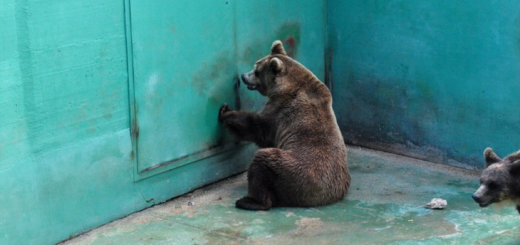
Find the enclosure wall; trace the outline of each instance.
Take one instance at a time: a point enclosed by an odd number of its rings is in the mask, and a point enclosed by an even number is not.
[[[483,167],[482,151],[487,147],[492,147],[502,156],[518,150],[520,146],[520,6],[516,0],[493,1],[407,0],[328,0],[328,9],[328,77],[331,77],[335,111],[347,143],[396,153],[445,164],[479,168]]]

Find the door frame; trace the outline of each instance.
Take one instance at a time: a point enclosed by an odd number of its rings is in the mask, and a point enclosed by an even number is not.
[[[124,0],[125,35],[126,39],[127,68],[128,80],[130,122],[130,131],[132,146],[131,159],[133,163],[134,182],[142,180],[188,164],[226,152],[244,147],[250,143],[244,142],[235,142],[226,144],[222,146],[215,147],[192,153],[192,154],[160,163],[142,170],[139,170],[138,150],[139,127],[136,95],[135,92],[134,65],[133,54],[131,8],[130,0]],[[235,1],[230,0],[233,10],[233,44],[236,48],[236,24]],[[235,88],[235,93],[238,93],[237,89],[241,83],[236,75]],[[236,104],[240,103],[237,96]],[[235,65],[235,73],[237,73],[236,63]],[[234,56],[237,57],[236,50]]]

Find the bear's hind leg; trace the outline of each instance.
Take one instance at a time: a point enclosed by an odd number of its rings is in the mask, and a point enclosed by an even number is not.
[[[248,171],[248,195],[236,202],[236,207],[239,208],[249,210],[267,210],[276,205],[275,193],[273,188],[277,177],[276,170],[277,170],[275,166],[282,166],[287,159],[287,154],[284,154],[283,150],[272,148],[258,150],[253,159]]]

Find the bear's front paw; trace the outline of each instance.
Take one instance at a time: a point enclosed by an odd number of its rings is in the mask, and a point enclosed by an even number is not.
[[[224,103],[220,108],[219,112],[219,116],[218,117],[219,122],[222,122],[224,119],[226,114],[230,114],[227,112],[231,112],[232,111],[226,103]]]

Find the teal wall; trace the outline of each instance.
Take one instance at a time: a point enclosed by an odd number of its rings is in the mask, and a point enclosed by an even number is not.
[[[520,83],[520,6],[514,0],[492,1],[447,1],[377,0],[281,1],[214,1],[202,11],[181,11],[184,6],[158,1],[147,7],[146,2],[135,0],[117,1],[3,0],[0,10],[0,106],[3,110],[0,117],[0,244],[51,244],[128,214],[187,192],[203,185],[244,170],[255,148],[249,145],[207,152],[181,164],[160,163],[166,158],[152,164],[153,171],[141,173],[138,142],[144,132],[184,133],[196,127],[207,127],[208,139],[190,138],[183,142],[196,149],[199,143],[218,142],[224,132],[212,120],[210,112],[224,102],[232,104],[234,76],[251,69],[253,62],[267,53],[273,40],[284,39],[287,50],[331,87],[338,120],[348,143],[365,146],[457,166],[480,167],[482,150],[489,145],[502,155],[520,149],[520,116],[518,112]],[[155,122],[141,110],[158,108],[153,103],[166,102],[157,115],[164,117],[178,105],[190,105],[190,93],[199,96],[200,112],[195,105],[182,116],[201,120],[189,125],[176,121],[174,113],[161,125],[176,124],[164,131],[146,124],[139,124],[139,119]],[[144,67],[151,51],[158,52],[149,59],[158,64],[170,84],[147,97],[145,83],[155,65]],[[212,9],[227,12],[220,27],[199,25],[204,35],[190,32],[189,28],[174,26],[189,20],[208,21]],[[239,92],[243,109],[257,110],[265,100],[241,87]],[[182,148],[183,141],[162,138],[163,142],[148,140],[160,147],[161,154]],[[184,32],[200,39],[183,41],[184,53],[175,53]],[[187,88],[182,101],[175,101],[177,82]],[[225,35],[224,47],[203,48]],[[131,29],[147,21],[152,29]],[[153,102],[151,106],[139,107],[140,101]]]
[[[520,4],[515,0],[486,1],[464,0],[460,1],[444,0],[433,1],[429,0],[328,0],[328,76],[332,77],[334,104],[339,122],[348,143],[374,148],[446,164],[479,168],[483,167],[482,153],[485,147],[494,147],[502,156],[520,149]]]
[[[140,176],[136,156],[136,135],[132,128],[136,120],[135,102],[132,86],[144,82],[133,74],[135,54],[130,46],[135,43],[130,38],[132,17],[129,12],[130,1],[2,0],[0,12],[0,107],[3,111],[0,115],[0,244],[52,244],[100,225],[238,172],[245,170],[255,148],[249,145],[238,147],[233,150],[213,152],[193,162]],[[287,39],[287,47],[300,61],[324,78],[325,16],[325,3],[321,1],[264,1],[211,1],[211,4],[229,5],[234,35],[233,42],[219,50],[207,50],[202,47],[213,39],[197,40],[185,47],[195,54],[232,50],[234,62],[224,71],[231,71],[228,81],[219,71],[219,60],[210,59],[202,65],[183,56],[162,56],[156,58],[179,64],[189,63],[186,80],[190,83],[196,75],[193,71],[202,71],[209,90],[215,84],[229,82],[229,87],[221,86],[232,94],[235,75],[251,69],[253,62],[268,53],[270,45],[274,39]],[[258,108],[262,100],[241,86],[242,107],[248,109]],[[210,111],[194,112],[187,115],[196,117],[214,127]],[[233,96],[213,97],[208,108],[216,108]],[[192,125],[179,124],[176,132],[193,130]],[[201,13],[176,11],[187,19]],[[161,91],[155,95],[165,99],[172,94]],[[221,33],[221,29],[206,28],[206,33]],[[166,8],[176,9],[169,1],[164,1]],[[208,131],[217,138],[221,130]],[[183,142],[166,142],[175,146],[182,146]],[[182,103],[190,103],[189,96]],[[165,24],[157,22],[154,28]],[[208,53],[208,57],[219,57]],[[185,143],[192,143],[188,137]],[[179,48],[172,44],[171,49]]]

